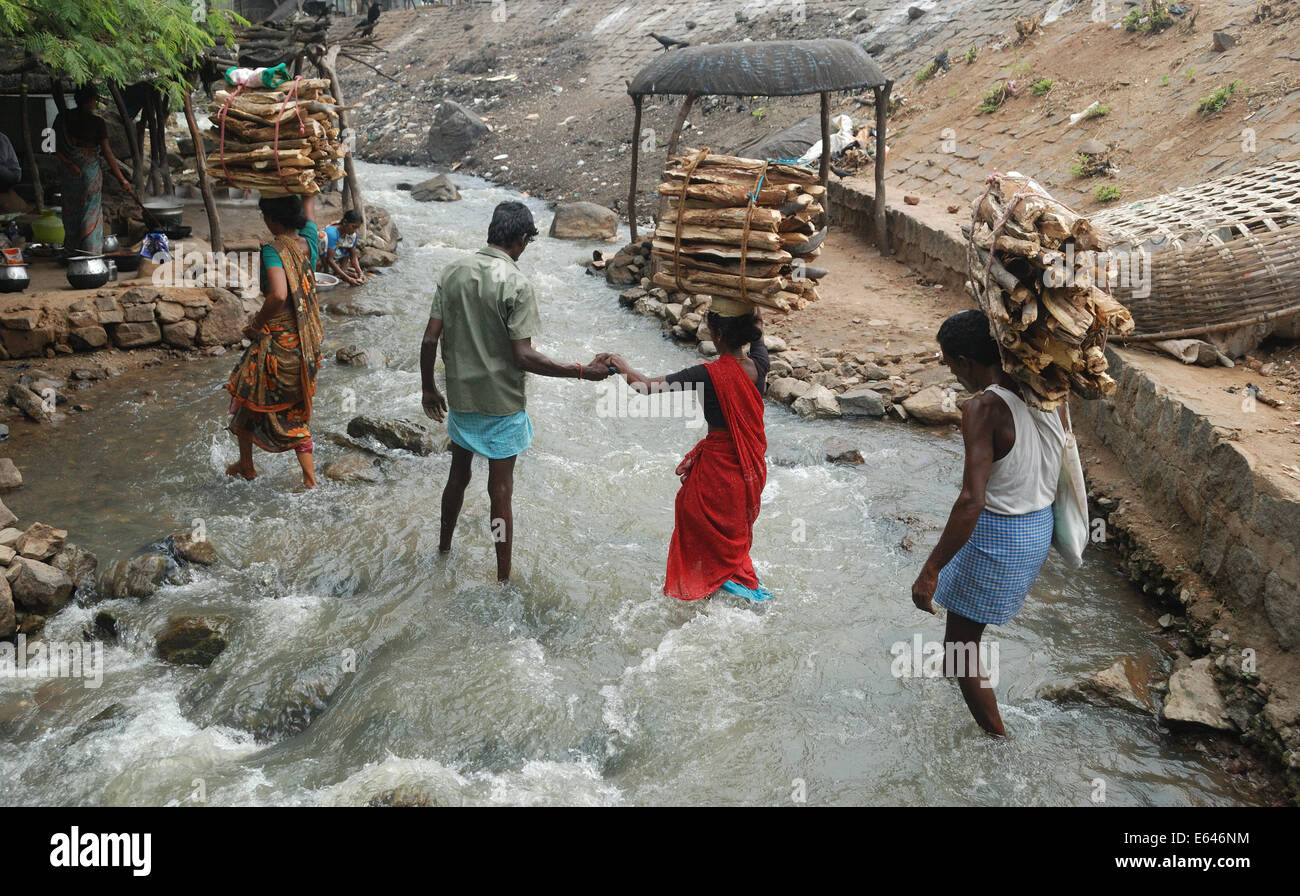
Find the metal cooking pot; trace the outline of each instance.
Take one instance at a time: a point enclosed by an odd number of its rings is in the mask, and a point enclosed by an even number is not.
[[[157,223],[161,228],[181,226],[183,217],[183,207],[180,203],[170,199],[155,199],[143,201],[142,206]]]
[[[31,282],[26,263],[12,263],[10,264],[0,264],[0,293],[11,293],[23,291]]]
[[[120,248],[120,242],[118,237],[114,234],[106,234],[103,238],[103,251],[105,254],[116,253]]]
[[[110,271],[106,259],[102,256],[81,256],[70,259],[67,271],[67,279],[70,285],[77,289],[86,289],[97,288],[107,283],[110,277]]]

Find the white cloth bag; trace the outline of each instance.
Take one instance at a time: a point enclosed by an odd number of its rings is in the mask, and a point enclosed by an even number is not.
[[[1067,404],[1065,416],[1066,436],[1061,458],[1061,467],[1053,509],[1054,524],[1053,545],[1069,566],[1076,568],[1082,566],[1083,552],[1089,540],[1089,519],[1086,489],[1077,441],[1074,434]]]

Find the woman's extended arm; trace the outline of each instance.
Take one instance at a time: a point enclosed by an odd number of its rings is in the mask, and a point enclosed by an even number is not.
[[[617,373],[623,376],[630,387],[642,394],[647,394],[663,391],[668,384],[665,376],[653,377],[648,377],[632,368],[625,359],[616,354],[603,354],[597,356],[596,363],[613,367]]]

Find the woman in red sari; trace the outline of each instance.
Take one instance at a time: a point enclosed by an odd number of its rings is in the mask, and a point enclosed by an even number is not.
[[[766,475],[763,392],[770,363],[764,343],[758,311],[727,316],[710,311],[706,321],[720,357],[711,363],[695,366],[664,377],[649,378],[633,370],[622,357],[611,355],[606,359],[638,392],[659,392],[692,384],[701,389],[708,432],[675,470],[683,482],[675,500],[675,524],[669,550],[664,594],[683,600],[697,600],[720,590],[755,600],[766,600],[772,593],[760,585],[750,557],[754,523],[758,517]]]

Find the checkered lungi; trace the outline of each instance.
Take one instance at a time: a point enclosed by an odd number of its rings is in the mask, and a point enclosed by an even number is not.
[[[447,417],[447,432],[453,442],[470,451],[490,459],[502,459],[520,454],[530,446],[534,435],[533,427],[526,411],[504,416],[495,416],[450,410]]]
[[[996,514],[984,509],[969,540],[940,572],[934,602],[954,613],[980,623],[1001,625],[1017,615],[1046,558],[1052,542],[1053,528],[1052,506],[1028,514],[1012,516]]]

